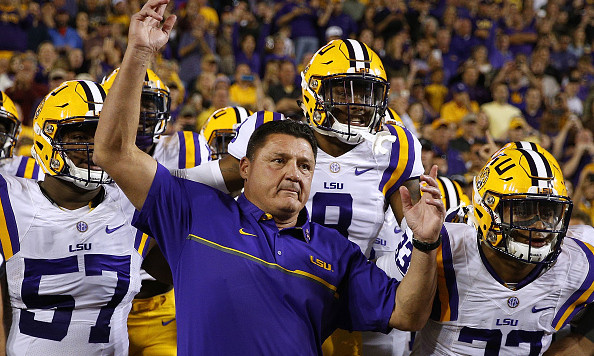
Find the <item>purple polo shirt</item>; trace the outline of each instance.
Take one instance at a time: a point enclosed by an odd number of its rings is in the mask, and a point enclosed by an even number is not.
[[[176,313],[179,355],[321,355],[321,343],[336,329],[389,331],[388,322],[393,309],[397,282],[367,260],[358,247],[335,230],[310,222],[305,209],[301,212],[297,227],[279,230],[271,217],[242,196],[236,201],[226,194],[202,184],[174,177],[160,164],[142,210],[135,215],[133,225],[156,239],[171,268],[176,292]]]

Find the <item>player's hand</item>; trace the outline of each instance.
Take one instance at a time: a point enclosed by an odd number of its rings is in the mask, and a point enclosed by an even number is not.
[[[171,31],[176,20],[176,16],[172,15],[166,18],[162,25],[161,23],[164,19],[164,15],[165,9],[170,0],[149,0],[138,13],[134,14],[131,19],[128,38],[130,47],[147,52],[151,54],[158,52],[161,47],[167,43]]]
[[[421,175],[420,180],[425,183],[420,188],[423,193],[418,203],[413,206],[409,190],[404,186],[400,187],[403,211],[409,228],[413,231],[413,236],[417,239],[424,242],[431,243],[436,241],[438,237],[444,221],[446,213],[445,207],[441,198],[441,193],[438,186],[437,177],[438,165],[433,165],[429,175]]]

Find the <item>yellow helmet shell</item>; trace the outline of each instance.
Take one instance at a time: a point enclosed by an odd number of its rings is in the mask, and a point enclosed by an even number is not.
[[[251,111],[239,106],[235,106],[233,107],[226,107],[215,111],[206,121],[200,133],[207,141],[210,147],[212,152],[211,154],[213,159],[218,159],[227,154],[227,145],[235,135],[235,128],[253,114]]]
[[[4,92],[0,91],[0,129],[0,137],[4,138],[3,142],[0,148],[0,159],[12,157],[14,148],[16,145],[21,129],[21,125],[16,107],[14,103]]]
[[[494,154],[473,181],[473,193],[472,198],[474,211],[473,222],[479,233],[481,239],[496,248],[504,249],[507,242],[508,234],[503,230],[504,224],[500,205],[505,198],[509,201],[532,200],[539,199],[543,201],[558,203],[566,206],[564,227],[565,231],[550,231],[560,234],[561,240],[566,232],[569,215],[567,209],[571,210],[571,201],[567,194],[562,172],[556,159],[547,151],[537,144],[529,142],[514,142],[507,144]],[[523,257],[523,262],[534,262]],[[558,241],[559,247],[562,241]]]
[[[302,80],[302,106],[305,116],[315,130],[326,135],[334,136],[346,143],[357,144],[362,140],[365,132],[373,134],[377,131],[387,106],[387,97],[389,86],[385,70],[379,56],[364,43],[354,40],[333,40],[317,51],[301,74]],[[367,115],[373,115],[366,127],[357,127],[349,124],[341,124],[332,116],[331,112],[335,104],[330,96],[326,94],[332,80],[340,79],[358,81],[366,84],[370,88],[374,88],[371,102],[361,106],[373,108],[374,112]]]
[[[34,143],[31,149],[31,154],[46,175],[60,177],[86,189],[95,189],[98,185],[112,182],[105,172],[79,168],[75,166],[68,157],[69,146],[79,146],[77,150],[86,149],[88,154],[92,156],[92,142],[66,145],[60,138],[60,132],[67,125],[75,124],[92,125],[96,127],[106,94],[102,86],[94,82],[83,80],[65,81],[48,94],[39,105],[34,116],[33,126],[34,132],[33,139]]]

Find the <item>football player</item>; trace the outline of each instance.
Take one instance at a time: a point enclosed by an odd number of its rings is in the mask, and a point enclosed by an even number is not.
[[[333,40],[317,51],[302,74],[302,106],[306,119],[314,129],[319,148],[311,191],[307,207],[311,215],[311,220],[336,229],[353,242],[369,257],[376,237],[383,223],[386,207],[390,205],[396,217],[401,220],[403,216],[398,189],[403,184],[414,194],[413,201],[417,201],[420,193],[418,179],[423,170],[420,158],[421,144],[405,127],[381,123],[387,108],[388,81],[381,59],[364,43],[354,40]],[[262,124],[272,119],[282,119],[282,114],[257,112],[239,126],[237,135],[227,148],[237,163],[245,154],[247,143],[253,131]],[[360,336],[345,332],[338,332],[346,336],[333,344],[336,353],[352,353],[354,349],[361,347]],[[327,343],[325,355],[331,354],[330,348]],[[230,185],[228,175],[223,172],[226,183]],[[188,177],[197,180],[196,175],[189,173]]]
[[[1,252],[6,261],[7,283],[12,313],[12,325],[7,343],[7,355],[84,355],[127,354],[128,348],[126,321],[133,297],[140,289],[140,266],[147,247],[147,239],[137,235],[130,223],[134,209],[122,192],[110,184],[110,177],[92,162],[95,131],[105,96],[103,88],[97,83],[82,80],[65,82],[46,96],[35,112],[33,156],[45,175],[43,182],[6,175],[0,175],[0,223],[2,227]]]
[[[169,268],[156,244],[151,243],[149,252],[142,266],[142,286],[140,291],[134,298],[132,309],[128,319],[128,330],[130,342],[130,355],[163,356],[177,354],[174,292]],[[141,96],[140,117],[136,140],[136,145],[170,170],[194,167],[210,159],[209,147],[204,138],[195,132],[182,131],[169,135],[164,135],[170,115],[170,93],[168,88],[152,69],[147,69]],[[107,92],[111,89],[119,71],[118,67],[101,83]],[[157,281],[153,276],[158,277]]]
[[[473,225],[445,223],[442,230],[443,242],[438,251],[438,291],[430,320],[416,336],[413,351],[417,355],[501,354],[512,355],[540,355],[551,345],[552,335],[571,320],[575,314],[594,299],[594,247],[575,238],[566,237],[572,206],[565,185],[560,167],[552,155],[537,144],[525,142],[515,142],[506,145],[494,154],[473,181],[473,214],[468,215]]]
[[[377,259],[376,264],[394,278],[401,280],[408,269],[413,247],[411,233],[404,234],[391,211],[387,211],[384,224],[373,246],[374,255]],[[368,332],[365,350],[375,354],[385,354],[395,356],[407,356],[411,352],[414,339],[414,333],[393,329],[387,337],[379,333],[372,334]],[[446,211],[446,222],[465,222],[470,201],[458,182],[447,177],[438,176],[437,181]],[[393,338],[394,341],[390,343],[386,342],[386,337]]]
[[[207,120],[203,126],[200,133],[207,141],[211,150],[211,156],[213,160],[221,159],[228,155],[228,146],[231,141],[236,135],[236,128],[251,115],[253,114],[251,111],[239,106],[233,107],[225,107],[214,112]]]
[[[18,113],[14,103],[4,92],[0,91],[0,173],[8,175],[39,180],[43,178],[43,174],[33,158],[26,156],[17,156],[13,154],[16,145],[21,131],[21,123],[18,117]]]

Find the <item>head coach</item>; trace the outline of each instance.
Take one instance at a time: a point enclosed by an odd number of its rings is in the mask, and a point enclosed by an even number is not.
[[[288,120],[265,124],[255,132],[249,142],[246,156],[240,162],[240,172],[244,182],[244,193],[236,200],[212,187],[174,177],[151,157],[134,145],[138,122],[140,97],[147,66],[153,56],[166,42],[176,17],[162,18],[168,0],[150,0],[131,19],[128,47],[117,78],[106,99],[95,136],[94,159],[115,181],[138,210],[133,225],[156,239],[172,270],[176,295],[179,355],[321,355],[321,343],[336,329],[388,331],[392,326],[406,331],[421,329],[428,318],[436,287],[436,249],[445,213],[436,180],[437,166],[432,169],[431,175],[420,178],[427,183],[421,200],[413,207],[408,190],[401,188],[405,215],[416,240],[409,271],[400,283],[388,278],[379,268],[367,261],[358,247],[333,230],[311,222],[304,206],[308,198],[316,156],[316,143],[309,126]]]

